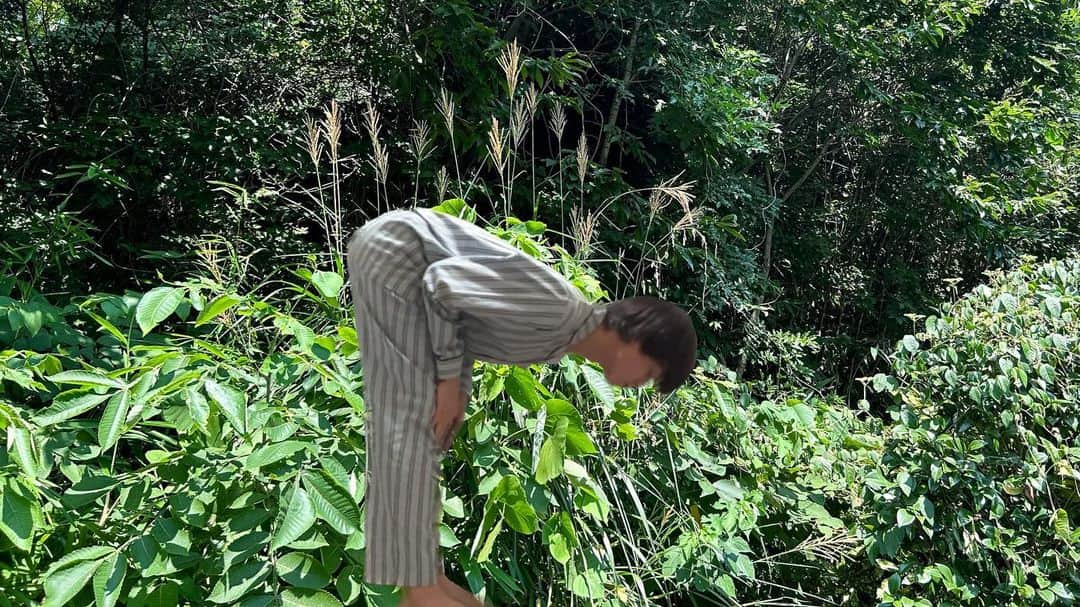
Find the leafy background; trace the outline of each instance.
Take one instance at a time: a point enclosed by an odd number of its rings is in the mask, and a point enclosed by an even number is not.
[[[394,605],[398,590],[364,584],[364,392],[341,251],[352,229],[387,209],[423,205],[464,217],[555,268],[592,300],[652,293],[690,309],[702,339],[699,364],[689,384],[670,397],[607,386],[599,369],[576,356],[549,367],[476,366],[466,427],[446,459],[441,541],[449,576],[497,605],[1069,605],[1080,590],[1080,418],[1077,413],[1078,163],[1080,12],[1071,2],[534,2],[408,3],[254,0],[213,3],[28,1],[0,3],[0,144],[0,431],[0,605]]]

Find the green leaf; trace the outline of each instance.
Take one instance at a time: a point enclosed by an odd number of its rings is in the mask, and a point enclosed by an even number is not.
[[[604,585],[598,572],[594,569],[588,569],[583,572],[576,573],[571,582],[571,589],[574,594],[580,597],[590,599],[597,599],[603,597]]]
[[[56,570],[47,575],[44,581],[44,588],[46,597],[40,607],[59,607],[64,605],[77,595],[93,576],[98,568],[102,563],[104,559],[84,560]]]
[[[31,478],[38,478],[42,471],[42,467],[39,461],[38,451],[33,434],[28,429],[21,427],[10,427],[7,432],[9,444],[13,445],[14,449],[11,453],[25,474]]]
[[[562,474],[565,455],[566,437],[569,420],[567,417],[560,417],[556,424],[555,432],[545,440],[540,450],[539,459],[535,474],[537,482],[543,485]]]
[[[96,607],[113,607],[117,604],[127,571],[127,562],[125,556],[116,551],[98,567],[93,579],[93,586],[95,595]]]
[[[361,567],[354,565],[350,565],[343,568],[336,576],[335,586],[337,593],[342,599],[345,604],[350,605],[364,594],[363,575],[363,571]]]
[[[314,525],[316,518],[315,508],[307,492],[302,487],[297,487],[293,494],[285,516],[280,527],[276,530],[271,542],[271,550],[276,550],[293,542],[298,539]]]
[[[727,574],[723,574],[720,579],[720,588],[727,597],[733,600],[737,600],[736,590],[733,578]]]
[[[221,384],[209,378],[204,381],[204,386],[207,393],[219,406],[236,431],[241,434],[247,434],[247,405],[246,394],[230,386]]]
[[[324,520],[340,533],[346,535],[359,530],[362,526],[361,515],[358,506],[345,489],[339,486],[325,473],[308,472],[303,475],[303,483],[308,492],[318,517]]]
[[[915,520],[914,514],[906,509],[902,508],[897,511],[896,517],[897,525],[901,528],[906,527],[912,524]]]
[[[208,425],[210,410],[208,402],[201,392],[195,388],[190,387],[185,389],[184,394],[184,400],[187,404],[190,417],[201,430],[206,431]]]
[[[1044,302],[1049,315],[1053,318],[1058,318],[1061,314],[1061,302],[1058,297],[1048,296]]]
[[[924,495],[918,499],[917,505],[920,511],[927,520],[930,526],[933,527],[934,523],[935,509],[934,504]]]
[[[136,320],[145,337],[152,329],[175,311],[184,297],[184,291],[178,288],[170,287],[157,287],[144,294],[136,308]]]
[[[730,479],[719,479],[712,484],[718,495],[727,501],[736,501],[742,498],[745,492],[741,486],[736,480]]]
[[[263,581],[270,571],[269,563],[258,561],[253,561],[236,566],[226,572],[215,584],[207,600],[216,603],[233,603],[240,599],[253,587]]]
[[[283,607],[342,607],[342,603],[329,593],[325,591],[317,590],[293,589],[291,588],[286,590],[279,596]]]
[[[584,365],[581,370],[592,392],[609,410],[615,406],[615,395],[614,388],[607,381],[603,374],[590,366]]]
[[[1071,545],[1073,541],[1068,514],[1064,509],[1057,509],[1054,514],[1053,519],[1053,527],[1056,535],[1060,539]]]
[[[9,477],[4,485],[0,485],[0,532],[18,549],[28,553],[31,549],[35,528],[35,523],[33,514],[34,504],[24,495],[22,490],[15,485],[18,481]]]
[[[320,589],[329,584],[331,580],[330,575],[322,564],[309,555],[298,552],[291,552],[280,557],[276,563],[276,570],[281,579],[295,587],[311,589]]]
[[[538,392],[538,383],[531,373],[523,368],[514,367],[505,380],[505,392],[514,403],[530,412],[537,412],[544,404]]]
[[[78,389],[67,391],[57,395],[50,406],[36,413],[32,420],[40,426],[46,427],[77,416],[88,411],[109,398],[111,394],[98,394],[88,390]]]
[[[202,310],[195,320],[195,326],[198,327],[211,321],[243,300],[242,298],[234,294],[224,294],[217,297],[206,306]]]
[[[904,348],[910,352],[914,353],[919,350],[919,343],[917,339],[912,335],[905,335],[902,340]]]
[[[129,408],[129,393],[126,389],[113,395],[109,400],[98,426],[98,441],[103,451],[111,448],[121,436]]]
[[[336,272],[318,271],[312,274],[311,280],[323,297],[332,300],[336,300],[343,285],[343,277]]]
[[[573,528],[572,520],[567,512],[562,511],[549,519],[545,524],[543,530],[543,536],[553,557],[560,563],[565,565],[571,558],[571,551],[577,547],[576,533]]]
[[[311,448],[311,444],[301,441],[284,441],[286,442],[275,443],[258,449],[245,458],[245,467],[252,470],[268,465],[287,458],[300,451]]]
[[[484,543],[476,557],[477,562],[483,563],[483,562],[487,561],[494,546],[495,541],[502,528],[504,519],[498,518],[494,525],[488,534]]]
[[[116,388],[124,388],[125,384],[119,380],[107,377],[100,374],[90,372],[74,371],[66,371],[46,377],[47,380],[54,383],[69,383],[87,386],[95,385]]]
[[[538,519],[535,511],[529,502],[519,479],[514,476],[505,476],[493,491],[489,498],[501,506],[502,513],[507,523],[513,530],[523,534],[531,534],[538,530]]]
[[[112,477],[87,473],[80,480],[65,491],[62,497],[63,504],[72,508],[77,508],[93,502],[110,491],[114,487],[118,485],[120,481]]]
[[[104,329],[115,337],[119,342],[125,346],[129,344],[127,337],[122,333],[108,320],[89,310],[82,310],[100,325]]]

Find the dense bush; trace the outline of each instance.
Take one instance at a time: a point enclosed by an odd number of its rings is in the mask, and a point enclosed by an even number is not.
[[[926,317],[923,331],[904,337],[892,358],[894,374],[875,376],[874,385],[898,399],[880,469],[866,481],[877,515],[869,555],[893,574],[881,585],[880,598],[885,605],[1017,605],[1072,604],[1080,593],[1080,379],[1080,261],[1074,259],[1041,264],[1026,263],[1013,272],[997,274],[937,316]]]

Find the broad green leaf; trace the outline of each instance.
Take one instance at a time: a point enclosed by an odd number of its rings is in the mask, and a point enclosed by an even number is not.
[[[912,335],[905,335],[902,340],[904,348],[908,351],[913,353],[919,351],[919,343],[917,339]]]
[[[930,527],[934,526],[935,509],[934,504],[924,495],[919,498],[916,504],[928,522]]]
[[[329,574],[321,563],[309,555],[299,552],[292,552],[279,557],[276,562],[276,570],[280,578],[294,587],[312,589],[321,589],[330,583],[331,579]]]
[[[303,475],[303,483],[308,492],[318,517],[324,520],[340,533],[345,534],[353,533],[362,527],[361,515],[358,506],[345,489],[339,486],[325,474],[316,472],[308,472]]]
[[[610,504],[597,485],[593,484],[580,487],[574,498],[575,505],[589,515],[599,522],[606,522],[610,511]]]
[[[712,484],[718,495],[725,500],[736,501],[742,498],[745,492],[741,486],[736,480],[730,479],[719,479]]]
[[[244,393],[230,386],[221,384],[212,379],[208,378],[204,384],[207,393],[220,407],[228,420],[239,434],[247,434],[247,399]]]
[[[280,526],[275,532],[271,544],[271,550],[276,550],[293,542],[298,539],[314,525],[316,518],[315,508],[307,492],[302,487],[297,487],[293,494],[285,516]]]
[[[1073,543],[1072,532],[1070,526],[1068,514],[1064,509],[1057,509],[1054,514],[1053,519],[1053,527],[1058,538],[1069,544]]]
[[[135,318],[144,335],[148,334],[152,329],[175,311],[184,297],[184,291],[178,288],[162,286],[152,289],[142,296],[136,308]]]
[[[342,607],[342,603],[332,595],[325,591],[317,590],[294,589],[290,588],[285,590],[280,596],[283,607]]]
[[[84,586],[88,583],[104,560],[103,558],[92,560],[83,560],[62,568],[56,569],[46,576],[43,584],[46,597],[40,607],[60,607],[68,602],[81,591]]]
[[[31,478],[38,478],[42,471],[42,467],[39,459],[37,447],[32,433],[26,427],[8,427],[8,443],[15,448],[11,453],[25,474]]]
[[[126,389],[113,395],[109,400],[98,426],[98,441],[103,451],[113,446],[121,436],[129,408],[129,393]]]
[[[1053,318],[1057,318],[1061,316],[1061,301],[1058,297],[1048,296],[1044,302],[1049,315]]]
[[[192,544],[189,531],[180,525],[172,518],[157,518],[152,525],[151,534],[167,553],[180,556],[187,556],[190,552]]]
[[[603,374],[592,367],[585,365],[580,368],[592,392],[609,410],[615,406],[615,395],[614,388],[607,381]]]
[[[77,384],[85,386],[95,385],[116,388],[124,388],[125,384],[118,379],[110,378],[100,374],[90,372],[89,371],[66,371],[46,377],[47,380],[54,383],[66,383]]]
[[[259,558],[258,560],[242,564],[229,569],[215,584],[207,600],[216,603],[235,603],[256,585],[263,581],[270,571],[270,565]]]
[[[125,602],[125,606],[138,607],[174,607],[180,604],[179,599],[179,585],[174,582],[165,580],[151,586],[135,585]]]
[[[336,272],[318,271],[312,274],[311,280],[323,297],[333,300],[337,298],[343,285],[343,277]]]
[[[588,599],[600,599],[603,595],[604,589],[604,585],[599,573],[594,569],[588,569],[583,572],[578,572],[573,578],[571,582],[571,589],[574,594],[580,597]]]
[[[93,502],[118,485],[120,481],[112,477],[93,474],[86,474],[80,480],[65,491],[62,497],[62,501],[67,507],[77,508]]]
[[[82,310],[93,319],[104,329],[115,337],[119,342],[125,346],[129,344],[127,337],[116,328],[111,322],[97,314],[89,310]]]
[[[224,294],[217,297],[204,307],[195,320],[195,326],[198,327],[211,321],[218,316],[228,310],[242,301],[242,298],[234,294]]]
[[[530,412],[535,412],[544,404],[538,392],[539,386],[535,378],[528,370],[522,368],[514,367],[505,379],[505,392],[510,398],[512,402]]]
[[[354,565],[349,565],[344,568],[337,574],[335,584],[338,596],[340,596],[345,604],[350,605],[364,594],[363,571],[361,567]]]
[[[184,390],[184,399],[187,404],[189,413],[192,419],[199,428],[205,431],[209,420],[210,410],[209,405],[206,399],[198,389],[191,387]]]
[[[98,567],[93,579],[93,585],[95,596],[95,607],[113,607],[117,604],[127,571],[127,564],[126,557],[119,552],[115,552]]]
[[[488,534],[484,543],[477,554],[476,558],[477,562],[482,563],[488,560],[490,554],[494,547],[494,544],[502,527],[504,518],[498,518],[493,527]]]
[[[545,524],[543,530],[543,536],[553,557],[560,563],[565,565],[571,558],[571,551],[577,547],[577,541],[571,518],[567,512],[562,511],[550,518]]]
[[[6,482],[0,486],[0,531],[16,548],[27,553],[31,550],[33,537],[36,528],[33,511],[34,506],[31,502],[15,484],[19,481],[9,477]]]
[[[896,518],[898,527],[902,528],[911,525],[915,520],[915,516],[909,510],[902,508],[897,511]]]
[[[513,530],[523,534],[531,534],[538,530],[538,520],[535,510],[529,502],[519,479],[514,476],[507,476],[502,479],[489,498],[500,505],[503,516],[508,524]]]
[[[737,600],[736,590],[733,578],[727,574],[723,574],[720,579],[719,587],[727,597],[733,600]]]
[[[310,443],[299,441],[287,441],[279,443],[275,443],[258,449],[245,458],[245,467],[252,470],[268,465],[289,457],[298,452],[311,447]]]
[[[50,406],[36,413],[33,419],[35,423],[42,427],[46,427],[77,416],[91,409],[110,398],[111,394],[98,394],[89,390],[79,389],[67,391],[57,395]]]
[[[58,560],[51,564],[45,574],[47,577],[61,569],[69,567],[77,563],[85,561],[102,561],[109,555],[115,552],[114,548],[108,546],[97,545],[79,548],[63,556]]]
[[[538,463],[535,475],[537,482],[543,485],[562,474],[565,451],[567,427],[569,421],[567,417],[562,417],[557,422],[555,432],[545,440],[540,450]]]

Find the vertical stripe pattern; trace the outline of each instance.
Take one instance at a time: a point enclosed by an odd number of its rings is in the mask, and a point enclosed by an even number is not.
[[[348,246],[347,265],[365,387],[367,443],[365,517],[365,579],[368,583],[413,586],[434,584],[442,566],[438,550],[438,520],[442,502],[439,485],[442,453],[433,436],[430,419],[435,403],[435,385],[439,378],[459,376],[467,393],[471,392],[473,361],[478,360],[507,364],[556,362],[569,346],[602,323],[604,305],[590,303],[558,273],[473,224],[425,209],[389,212],[370,221],[353,233]]]

